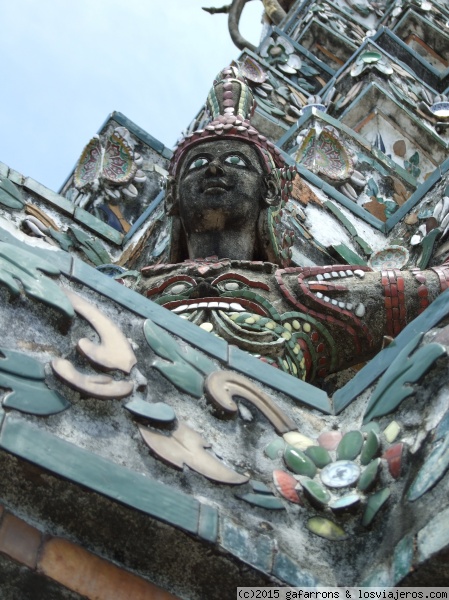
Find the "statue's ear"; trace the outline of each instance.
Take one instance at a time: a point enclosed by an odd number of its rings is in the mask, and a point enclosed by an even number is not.
[[[276,179],[271,175],[266,175],[264,179],[265,187],[263,201],[266,206],[272,206],[278,204],[280,200],[280,188],[278,183]]]
[[[169,176],[166,183],[165,204],[165,208],[167,216],[174,216],[179,215],[179,206],[177,192],[177,187],[175,177]]]

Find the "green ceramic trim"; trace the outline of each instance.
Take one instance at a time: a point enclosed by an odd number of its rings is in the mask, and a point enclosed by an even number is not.
[[[198,528],[198,536],[210,542],[216,542],[218,537],[218,523],[219,511],[214,507],[200,502],[200,508]]]
[[[88,229],[95,234],[99,235],[111,243],[121,246],[123,239],[123,234],[122,234],[93,215],[81,208],[77,207],[74,214],[74,220],[79,223],[81,223]]]
[[[9,168],[6,164],[0,161],[0,177],[6,177],[8,176]]]
[[[426,332],[442,320],[449,312],[449,290],[448,289],[436,298],[428,308],[415,319],[396,337],[394,341],[369,362],[370,363],[357,373],[355,377],[342,388],[336,392],[333,398],[335,410],[335,414],[338,414],[348,405],[362,392],[369,386],[389,367],[398,355],[411,340],[420,332]]]
[[[357,231],[352,223],[348,219],[334,203],[328,200],[326,200],[323,204],[330,212],[334,214],[334,215],[346,229],[352,237],[356,237],[358,235]]]
[[[60,271],[66,275],[70,275],[72,267],[73,258],[69,253],[58,250],[46,250],[42,248],[34,247],[28,245],[20,241],[9,232],[4,229],[0,226],[0,241],[8,243],[15,247],[29,251],[36,255],[41,257],[57,267]]]
[[[372,248],[369,245],[365,240],[358,235],[357,235],[353,237],[355,238],[354,239],[358,245],[362,248],[363,252],[368,256],[370,256],[373,252]]]
[[[155,138],[132,121],[122,113],[118,111],[114,111],[106,121],[101,129],[103,129],[109,121],[110,117],[120,125],[124,126],[144,143],[168,160],[172,157],[173,153],[171,150],[164,146],[164,144]]]
[[[449,436],[446,436],[443,441],[436,443],[432,451],[422,466],[411,486],[407,495],[408,500],[412,502],[424,495],[428,491],[443,477],[449,466]]]
[[[396,545],[393,556],[393,585],[396,585],[402,581],[409,573],[412,567],[414,550],[414,536],[411,535],[406,536]]]
[[[415,392],[414,387],[405,384],[415,383],[426,373],[437,359],[447,353],[443,345],[433,343],[426,345],[412,354],[424,335],[420,333],[412,339],[398,355],[379,381],[369,401],[364,418],[364,422],[368,422],[374,418],[385,415],[395,410],[403,400]]]
[[[252,301],[254,300],[266,309],[271,319],[278,322],[281,320],[281,316],[274,307],[267,299],[260,295],[255,292],[248,290],[243,289],[243,290],[230,291],[226,291],[225,296],[228,297],[234,297],[238,298],[242,296]]]
[[[360,431],[350,431],[345,434],[341,440],[336,450],[336,454],[337,460],[354,460],[359,454],[362,448],[363,442],[363,436]]]
[[[183,348],[167,333],[148,319],[144,322],[144,332],[146,340],[155,353],[166,360],[162,361],[158,360],[154,360],[152,365],[167,377],[171,382],[182,390],[187,392],[199,398],[203,395],[203,391],[204,377],[217,370],[217,366],[205,356],[190,346]]]
[[[425,269],[427,266],[432,255],[433,248],[437,238],[441,233],[440,228],[435,228],[428,233],[421,242],[423,250],[422,253],[420,260],[419,258],[418,267],[421,269]]]
[[[162,402],[150,403],[137,398],[125,404],[125,408],[132,413],[138,416],[154,421],[155,424],[160,423],[172,423],[176,418],[176,414],[172,407]]]
[[[363,471],[360,476],[357,488],[362,491],[367,491],[376,479],[381,462],[381,458],[377,458],[370,463]]]
[[[385,488],[371,495],[368,499],[366,508],[362,520],[362,526],[369,526],[379,511],[388,499],[390,496],[390,490],[387,488]]]
[[[26,177],[23,183],[23,188],[36,194],[49,203],[69,216],[73,216],[75,212],[75,205],[64,197],[52,191],[30,177]]]
[[[8,175],[8,179],[14,183],[15,184],[22,186],[24,182],[25,177],[20,173],[10,167]]]
[[[23,420],[7,415],[0,436],[0,448],[56,474],[110,498],[116,503],[119,497],[121,503],[143,512],[155,518],[192,533],[197,534],[201,504],[192,496],[179,492],[175,492],[167,486],[141,474],[135,472],[63,440]]]
[[[319,389],[275,368],[267,368],[267,365],[238,348],[233,346],[229,346],[229,359],[228,363],[229,367],[277,390],[287,395],[293,400],[313,407],[327,414],[331,413],[331,405],[326,393]]]
[[[255,535],[237,523],[230,519],[225,517],[220,519],[220,530],[221,546],[226,550],[246,563],[251,565],[266,573],[269,573],[272,565],[275,542],[266,535]]]
[[[5,177],[0,178],[0,204],[8,208],[15,210],[19,210],[23,208],[24,204],[24,200],[20,189],[8,179]]]
[[[310,573],[304,570],[292,559],[287,555],[281,551],[280,551],[275,554],[272,572],[274,576],[294,587],[299,587],[316,588],[319,584],[315,577]]]
[[[270,496],[266,494],[254,493],[249,493],[245,494],[236,496],[242,500],[254,506],[270,510],[285,510],[284,503],[278,498],[274,496]]]
[[[43,303],[54,308],[68,318],[73,318],[74,312],[72,305],[57,283],[45,275],[59,275],[60,271],[56,266],[32,252],[32,248],[25,250],[23,246],[12,245],[6,242],[0,242],[0,283],[5,284],[13,296],[19,296],[21,292],[17,279],[21,282],[24,290],[27,295],[38,300]]]
[[[101,242],[97,239],[92,237],[76,227],[70,225],[69,229],[76,242],[78,247],[95,266],[99,266],[111,263],[111,258]]]
[[[349,265],[359,265],[366,266],[367,262],[356,253],[349,248],[344,244],[339,244],[335,245],[332,245],[333,250]]]

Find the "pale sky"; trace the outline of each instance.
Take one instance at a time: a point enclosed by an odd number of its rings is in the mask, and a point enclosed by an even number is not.
[[[211,15],[201,10],[202,6],[222,6],[230,0],[70,0],[14,0],[0,5],[0,54],[2,58],[0,104],[0,160],[21,173],[57,191],[73,168],[83,148],[111,112],[118,110],[167,146],[172,147],[179,135],[199,110],[217,73],[239,55],[239,51],[233,44],[227,31],[227,15]],[[246,4],[241,31],[253,44],[258,45],[261,28],[262,3],[258,0]]]

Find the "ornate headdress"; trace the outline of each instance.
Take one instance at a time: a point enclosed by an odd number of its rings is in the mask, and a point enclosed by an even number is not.
[[[285,266],[289,264],[291,256],[291,249],[293,232],[287,231],[281,232],[279,227],[282,211],[282,207],[288,199],[292,188],[292,181],[296,172],[295,167],[287,167],[280,151],[274,144],[252,126],[250,121],[256,106],[256,102],[250,89],[236,67],[230,66],[221,71],[216,78],[207,98],[207,107],[212,119],[204,128],[188,134],[179,141],[170,162],[169,171],[171,180],[179,174],[179,170],[186,152],[196,145],[212,139],[229,139],[242,141],[252,146],[257,152],[261,159],[261,164],[267,175],[271,175],[279,189],[280,201],[273,203],[268,212],[268,228],[274,255],[278,262]],[[167,206],[171,205],[168,199]]]

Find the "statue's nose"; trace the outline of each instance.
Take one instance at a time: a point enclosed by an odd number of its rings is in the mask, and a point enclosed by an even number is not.
[[[224,171],[219,161],[217,160],[212,160],[208,165],[206,172],[206,174],[213,176],[220,176],[224,175]]]

